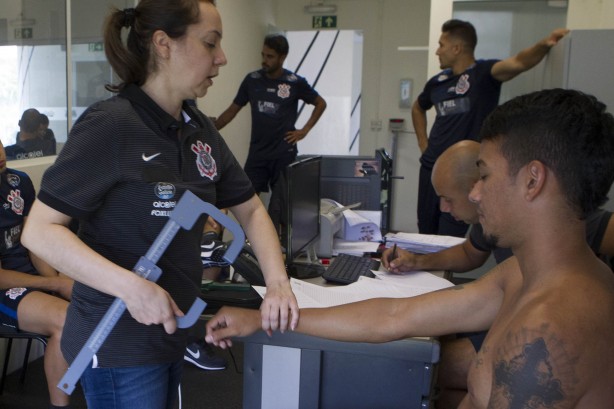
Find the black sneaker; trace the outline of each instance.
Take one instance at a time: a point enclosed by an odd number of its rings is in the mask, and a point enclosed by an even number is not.
[[[226,244],[218,239],[216,234],[212,232],[212,234],[208,233],[203,235],[203,239],[201,243],[201,259],[203,264],[203,268],[218,267],[225,267],[230,264],[223,258],[227,248]]]
[[[184,360],[189,362],[204,370],[220,370],[225,369],[227,364],[224,358],[216,354],[213,348],[203,340],[199,340],[188,344],[184,353]]]

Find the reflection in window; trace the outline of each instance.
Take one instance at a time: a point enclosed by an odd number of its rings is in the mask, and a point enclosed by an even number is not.
[[[112,71],[105,58],[101,29],[104,18],[112,5],[121,9],[135,6],[136,0],[71,0],[71,26],[70,41],[67,41],[66,6],[68,0],[0,0],[0,83],[0,138],[5,148],[17,144],[36,148],[30,150],[21,146],[26,152],[16,152],[15,158],[28,158],[51,154],[65,143],[70,128],[86,108],[94,102],[108,98],[111,94],[104,89],[104,85],[114,82]],[[32,107],[49,119],[48,131],[39,131],[40,141],[31,139],[31,134],[22,134],[26,138],[18,137],[22,132],[18,124],[24,112]],[[67,48],[72,75],[67,83]],[[51,132],[58,145],[41,141],[51,141]]]
[[[56,150],[55,141],[65,141],[67,133],[66,52],[65,0],[47,0],[43,2],[0,0],[0,52],[0,70],[3,74],[0,85],[0,137],[10,159],[24,159],[54,154]],[[48,120],[47,131],[44,127],[45,116]]]

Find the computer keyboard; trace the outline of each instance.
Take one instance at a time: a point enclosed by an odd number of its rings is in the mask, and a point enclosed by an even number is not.
[[[380,265],[379,261],[369,258],[346,254],[340,254],[334,258],[331,263],[323,274],[322,277],[328,281],[344,284],[349,284],[357,281],[360,276],[375,277],[371,270],[378,270]]]

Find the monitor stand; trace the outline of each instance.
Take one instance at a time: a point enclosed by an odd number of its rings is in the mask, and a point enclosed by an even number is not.
[[[315,246],[309,245],[305,254],[307,256],[303,259],[295,259],[288,265],[287,269],[290,276],[299,279],[307,279],[322,276],[325,270],[325,268],[320,262],[316,255],[316,251]]]

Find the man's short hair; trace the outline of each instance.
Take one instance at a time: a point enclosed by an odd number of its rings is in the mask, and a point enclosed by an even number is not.
[[[289,45],[287,40],[285,36],[278,34],[270,34],[265,37],[264,41],[264,45],[271,49],[273,49],[277,54],[282,55],[288,55],[289,49]]]
[[[41,121],[40,112],[33,108],[31,108],[24,111],[21,118],[18,123],[20,129],[26,132],[31,133],[38,131]]]
[[[606,106],[594,97],[575,90],[553,89],[539,91],[517,97],[496,108],[486,119],[481,130],[481,140],[499,143],[500,152],[508,163],[510,176],[514,176],[524,166],[534,160],[540,161],[554,173],[561,189],[571,207],[583,218],[607,201],[607,195],[614,180],[614,117],[606,111]]]
[[[451,36],[460,39],[464,43],[466,47],[472,51],[475,50],[478,41],[476,31],[473,25],[469,22],[456,19],[452,19],[447,21],[443,24],[441,29],[442,33],[447,33]]]

